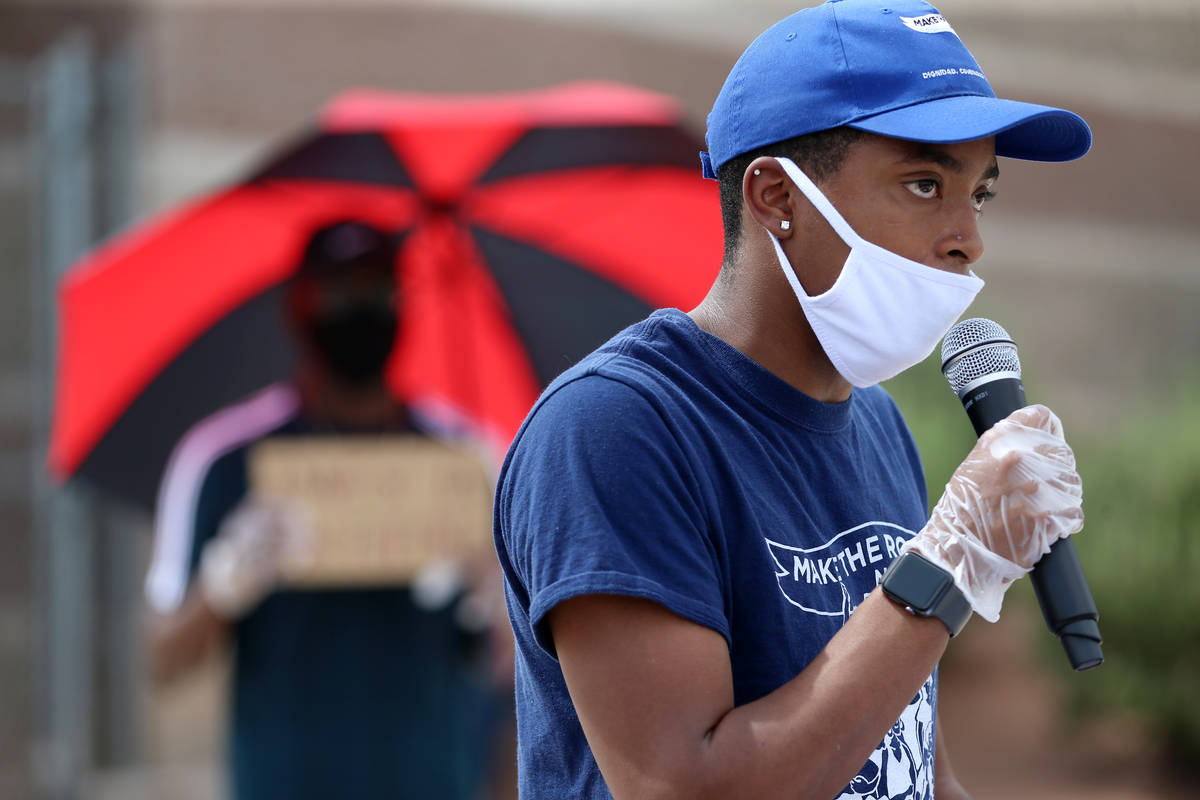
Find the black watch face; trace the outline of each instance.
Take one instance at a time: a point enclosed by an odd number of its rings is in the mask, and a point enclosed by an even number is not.
[[[923,558],[915,557],[916,553],[908,553],[902,569],[893,570],[887,575],[886,587],[889,592],[901,598],[913,608],[921,610],[930,608],[950,579],[943,570]]]

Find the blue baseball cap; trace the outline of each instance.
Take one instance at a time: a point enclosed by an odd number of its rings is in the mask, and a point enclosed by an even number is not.
[[[996,155],[1036,161],[1069,161],[1084,155],[1091,147],[1092,133],[1083,118],[1063,109],[997,98],[981,68],[948,22],[934,6],[917,0],[829,0],[818,7],[801,10],[773,25],[754,40],[733,66],[708,116],[707,151],[700,154],[705,177],[713,178],[726,161],[743,153],[796,136],[842,126],[895,138],[932,143],[950,143],[996,136]]]

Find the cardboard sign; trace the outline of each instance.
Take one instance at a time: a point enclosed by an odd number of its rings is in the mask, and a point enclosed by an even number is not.
[[[406,583],[425,564],[440,560],[472,558],[492,547],[491,522],[493,483],[479,452],[418,436],[378,436],[276,437],[255,444],[248,457],[252,490],[266,500],[287,503],[307,522],[314,536],[309,557],[287,577],[290,585],[320,586]]]

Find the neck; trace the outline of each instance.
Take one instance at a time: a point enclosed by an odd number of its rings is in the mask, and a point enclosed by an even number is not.
[[[747,254],[725,270],[700,305],[688,313],[701,329],[720,338],[799,391],[822,402],[840,402],[849,398],[852,387],[834,368],[807,320],[786,279],[782,274],[772,248],[770,253]]]
[[[407,411],[392,395],[385,385],[382,377],[362,385],[349,386],[324,373],[318,365],[301,371],[296,380],[304,412],[310,419],[339,428],[360,429],[379,429],[404,427],[408,420]]]

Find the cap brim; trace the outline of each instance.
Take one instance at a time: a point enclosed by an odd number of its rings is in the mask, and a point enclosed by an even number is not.
[[[996,155],[1027,160],[1054,162],[1069,161],[1083,156],[1091,147],[1092,135],[1087,123],[1079,116],[1063,109],[984,96],[954,96],[930,101],[886,112],[848,123],[848,127],[895,138],[932,143],[952,143],[996,136]]]

